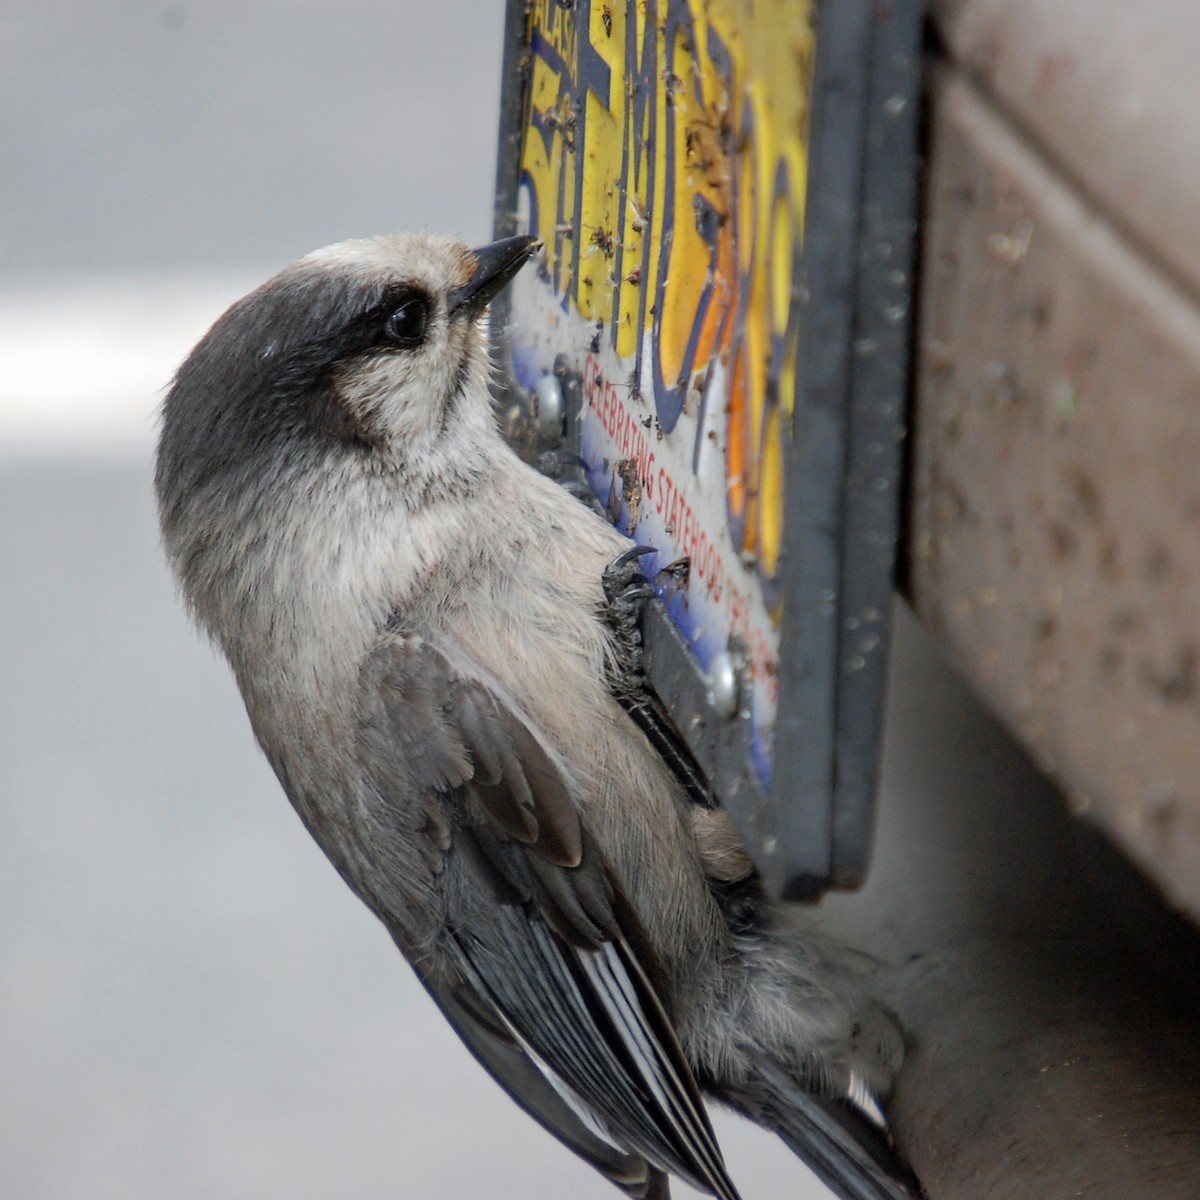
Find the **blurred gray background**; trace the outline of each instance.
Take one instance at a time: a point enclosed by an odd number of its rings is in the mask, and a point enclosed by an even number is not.
[[[227,670],[189,629],[160,559],[150,493],[153,411],[174,366],[224,306],[292,257],[339,238],[422,226],[482,241],[490,234],[503,0],[213,0],[202,3],[10,1],[0,9],[0,679],[0,1195],[23,1200],[376,1197],[610,1197],[617,1194],[525,1118],[481,1073],[431,1008],[387,938],[311,845],[256,750]],[[746,1198],[825,1194],[775,1141],[733,1118],[718,1120],[730,1167]]]

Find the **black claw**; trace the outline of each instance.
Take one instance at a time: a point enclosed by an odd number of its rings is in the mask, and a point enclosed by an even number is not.
[[[656,594],[653,589],[639,584],[632,587],[628,586],[605,590],[605,597],[609,605],[610,616],[619,622],[635,627],[646,602]]]
[[[656,552],[656,547],[645,545],[636,545],[621,554],[608,565],[607,572],[613,572],[624,568],[639,558]]]
[[[640,602],[650,599],[656,595],[656,590],[649,582],[638,583],[622,589],[615,601],[626,607],[640,606]]]
[[[656,552],[654,547],[646,546],[634,546],[618,555],[605,569],[602,580],[606,597],[611,604],[615,604],[623,593],[634,587],[644,585],[645,577],[638,565],[638,560],[646,555]]]

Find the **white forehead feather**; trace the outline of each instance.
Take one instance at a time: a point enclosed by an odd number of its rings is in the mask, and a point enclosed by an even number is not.
[[[462,240],[446,236],[402,233],[338,242],[314,251],[298,261],[297,266],[374,275],[401,276],[437,285],[452,286],[460,284],[469,273],[470,250]]]

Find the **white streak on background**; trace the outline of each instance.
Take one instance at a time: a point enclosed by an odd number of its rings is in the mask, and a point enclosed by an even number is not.
[[[211,276],[155,274],[81,277],[21,288],[0,289],[0,454],[5,458],[54,455],[138,455],[150,453],[156,432],[156,411],[177,367],[218,316],[234,301],[271,273],[265,270],[255,275]]]

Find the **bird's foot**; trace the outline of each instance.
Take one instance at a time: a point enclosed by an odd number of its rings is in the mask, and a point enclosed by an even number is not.
[[[600,515],[605,515],[603,506],[587,482],[585,461],[576,453],[564,448],[557,448],[546,451],[539,455],[534,465],[538,471],[559,483],[568,493]]]
[[[640,558],[655,552],[655,547],[635,546],[621,554],[605,568],[601,580],[606,603],[605,616],[615,635],[623,669],[630,677],[640,677],[642,673],[642,645],[641,620],[646,603],[657,593],[641,571]]]

